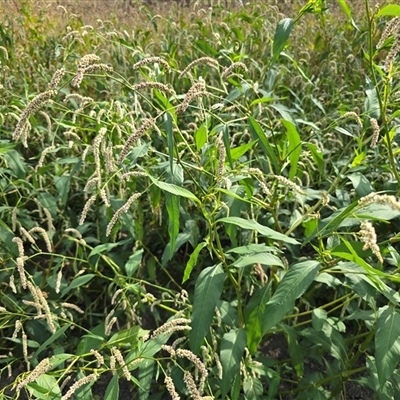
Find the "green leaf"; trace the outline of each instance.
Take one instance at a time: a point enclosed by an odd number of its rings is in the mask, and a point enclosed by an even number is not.
[[[241,185],[245,190],[246,196],[248,200],[252,200],[253,199],[254,189],[254,185],[255,181],[248,177],[247,178],[241,179],[239,182]]]
[[[92,349],[100,349],[101,345],[104,340],[104,323],[102,323],[93,328],[89,334],[82,336],[76,351],[76,355],[82,355],[88,353]]]
[[[327,319],[327,313],[324,309],[318,308],[317,308],[312,311],[312,325],[313,327],[317,332],[321,330]]]
[[[244,381],[243,388],[246,400],[259,400],[263,398],[263,386],[261,382],[258,378],[254,377],[250,374],[249,374],[245,377]]]
[[[164,116],[164,124],[167,135],[167,141],[169,157],[170,166],[170,170],[173,171],[174,155],[174,140],[173,129],[173,125],[172,123],[173,119],[171,114],[167,112]]]
[[[201,53],[203,53],[208,56],[213,58],[218,56],[218,51],[213,48],[213,47],[209,44],[213,42],[208,40],[196,40],[194,43],[195,47],[200,50]]]
[[[229,190],[230,194],[231,192],[233,196],[225,197],[225,195],[223,200],[226,204],[229,209],[229,215],[232,217],[239,217],[242,211],[245,204],[242,200],[245,196],[245,190],[243,186],[239,185],[232,185]],[[238,227],[234,225],[230,224],[230,225],[226,226],[226,232],[230,239],[233,246],[237,246],[237,235]]]
[[[331,356],[340,361],[342,365],[345,365],[347,358],[347,349],[343,338],[339,332],[335,329],[328,323],[326,323],[321,331],[317,332],[312,328],[307,328],[302,331],[301,335],[307,338],[312,342],[316,344],[329,352]]]
[[[140,144],[133,148],[127,156],[131,162],[131,166],[132,165],[136,164],[138,158],[139,158],[143,157],[147,155],[150,148],[151,142],[147,143]]]
[[[197,354],[199,350],[204,338],[208,332],[210,327],[215,310],[222,292],[225,274],[220,264],[205,269],[201,272],[196,282],[194,294],[194,298],[191,321],[191,325],[192,329],[189,336],[191,350]]]
[[[39,201],[42,206],[48,209],[52,217],[55,218],[58,216],[58,211],[56,199],[49,193],[45,192],[41,192],[40,194],[39,192],[38,199]]]
[[[204,122],[198,129],[195,133],[194,135],[196,146],[197,151],[198,151],[207,143],[208,137],[208,129],[206,124]]]
[[[291,32],[293,28],[294,23],[293,19],[289,18],[283,18],[278,24],[275,31],[273,43],[273,61],[275,62],[278,58],[281,52],[284,48],[286,44]]]
[[[71,177],[69,176],[63,175],[61,176],[55,176],[54,179],[55,186],[58,192],[58,197],[63,205],[66,204],[67,201],[70,188],[70,183]]]
[[[66,360],[72,359],[75,357],[74,354],[63,353],[59,354],[56,354],[51,357],[52,370],[62,364],[64,364]]]
[[[375,360],[380,386],[383,387],[385,383],[392,375],[395,369],[398,364],[400,352],[400,314],[393,306],[385,306],[380,309],[380,313],[376,324],[375,347]]]
[[[93,256],[105,252],[103,251],[109,252],[114,248],[125,244],[130,242],[131,239],[127,239],[114,243],[107,243],[96,246],[90,253],[88,257],[89,258]]]
[[[108,340],[107,344],[110,346],[114,346],[118,344],[131,344],[131,345],[136,343],[140,327],[138,326],[133,326],[133,327],[119,331],[116,333]]]
[[[356,150],[354,154],[355,156],[351,164],[352,169],[353,168],[358,166],[362,164],[367,155],[366,152],[362,152],[358,154],[357,155],[357,151]]]
[[[365,110],[365,114],[370,118],[374,118],[378,120],[379,120],[381,114],[379,100],[377,91],[374,85],[373,85],[371,81],[368,86],[370,88],[366,90],[366,97],[364,105]]]
[[[168,231],[170,240],[169,244],[170,244],[169,258],[168,261],[170,260],[175,252],[176,246],[176,242],[179,232],[179,210],[180,198],[175,195],[171,195],[170,193],[166,193],[166,206],[168,214]]]
[[[338,132],[350,137],[355,138],[356,136],[356,135],[341,127],[336,127],[333,129]]]
[[[310,151],[314,162],[316,165],[320,173],[324,173],[325,168],[325,164],[323,156],[323,153],[319,150],[315,144],[311,143],[306,143],[306,145]]]
[[[190,256],[185,268],[184,275],[182,280],[182,284],[188,280],[193,269],[197,262],[198,257],[201,251],[207,244],[206,242],[202,242],[198,244],[193,252]]]
[[[400,16],[400,7],[399,5],[391,4],[382,8],[376,15],[376,17],[387,16]]]
[[[218,306],[221,316],[221,320],[223,324],[231,326],[237,326],[238,324],[238,316],[237,309],[230,303],[226,301],[220,300]]]
[[[271,254],[265,253],[258,253],[260,254],[248,255],[250,256],[241,257],[236,261],[232,264],[237,268],[242,268],[250,265],[259,264],[269,266],[279,266],[284,267],[284,266],[281,260],[276,256]]]
[[[16,147],[16,143],[11,143],[8,141],[0,140],[0,154],[3,154],[8,152],[14,148]]]
[[[221,393],[221,397],[224,398],[231,388],[231,384],[240,366],[240,362],[246,345],[246,332],[242,329],[234,329],[229,332],[224,334],[221,341],[220,359],[223,369],[223,375],[220,383]]]
[[[199,204],[201,204],[200,200],[192,193],[188,190],[186,189],[170,183],[159,181],[158,179],[154,178],[150,175],[148,175],[148,176],[153,183],[158,187],[163,190],[169,193],[179,196],[187,198],[196,202]]]
[[[32,383],[28,384],[27,387],[30,393],[35,399],[46,400],[50,399],[53,400],[60,400],[62,394],[56,378],[52,375],[42,374]]]
[[[119,377],[116,373],[110,381],[107,387],[105,394],[104,400],[112,400],[119,399]]]
[[[190,241],[191,235],[190,233],[179,233],[177,236],[174,252],[173,254],[172,252],[171,251],[171,247],[170,243],[168,243],[164,250],[162,255],[161,262],[162,266],[165,267],[170,259],[171,259],[174,253],[176,253],[180,248],[181,246],[189,241]]]
[[[319,224],[317,229],[309,236],[303,241],[303,246],[318,236],[320,238],[330,235],[352,212],[358,205],[358,201],[354,201],[354,202],[344,209],[340,210],[334,214],[330,217],[324,220]]]
[[[19,153],[15,150],[11,150],[6,153],[3,156],[8,166],[15,175],[16,177],[20,179],[24,179],[26,174],[25,168],[25,164],[22,158]]]
[[[277,101],[282,100],[281,98],[263,97],[261,98],[256,99],[251,102],[249,107],[251,108],[253,106],[262,103],[276,102]]]
[[[282,104],[277,103],[275,104],[271,104],[269,107],[274,109],[280,114],[284,121],[285,120],[290,122],[295,125],[295,121],[292,115],[292,113],[290,109],[284,105]]]
[[[284,334],[286,338],[288,346],[288,350],[290,357],[291,364],[292,364],[298,378],[302,378],[304,371],[304,362],[303,347],[299,343],[296,330],[292,327],[285,324],[283,324],[283,328]]]
[[[290,163],[289,179],[293,179],[296,176],[297,172],[298,163],[300,158],[302,148],[301,145],[301,140],[295,126],[292,122],[284,120],[280,120],[285,127],[289,144],[288,149],[288,155]]]
[[[247,143],[233,149],[231,149],[231,157],[233,161],[236,161],[251,149],[257,142],[256,140]]]
[[[225,104],[229,104],[229,105],[233,104],[235,100],[236,100],[243,95],[243,91],[241,87],[236,87],[231,90],[226,98],[223,100]]]
[[[61,294],[61,297],[63,297],[71,290],[86,284],[96,276],[95,274],[85,274],[87,275],[83,275],[79,276],[72,281],[70,285],[63,290]]]
[[[163,93],[156,89],[155,88],[153,92],[157,101],[157,102],[162,110],[167,112],[171,114],[173,118],[173,119],[176,123],[177,118],[175,113],[174,111],[174,107],[168,100],[164,95]]]
[[[145,360],[139,364],[138,379],[140,384],[139,389],[139,400],[148,400],[150,393],[151,386],[153,381],[154,369],[155,363],[154,359],[149,358]]]
[[[230,394],[231,394],[231,400],[239,400],[240,393],[241,389],[241,375],[240,371],[238,371],[235,376],[233,380],[232,386]]]
[[[338,0],[339,4],[346,15],[348,19],[351,19],[351,10],[349,6],[348,5],[345,0]]]
[[[271,290],[271,283],[257,290],[250,299],[245,309],[244,315],[245,319],[245,323],[247,335],[247,346],[249,350],[250,354],[254,354],[257,350],[259,344],[262,338],[262,331],[261,322],[265,311],[265,307],[270,298]]]
[[[398,209],[394,209],[390,205],[385,203],[381,204],[375,203],[370,204],[357,210],[354,214],[355,218],[356,216],[357,225],[362,219],[387,221],[396,218],[400,216],[400,212]]]
[[[45,349],[49,349],[47,348],[53,343],[61,336],[62,336],[67,329],[70,328],[71,324],[65,324],[65,325],[58,329],[57,329],[55,333],[53,334],[43,343],[41,345],[36,351],[34,355],[34,359],[35,358]]]
[[[126,357],[126,363],[129,364],[134,360],[140,357],[144,358],[148,358],[152,357],[161,350],[161,346],[165,344],[173,333],[169,333],[167,334],[161,334],[157,336],[153,339],[147,340],[140,349],[132,353],[133,357]]]
[[[351,261],[362,267],[371,280],[377,285],[377,287],[381,288],[383,283],[381,281],[378,276],[384,277],[394,282],[400,282],[400,278],[395,275],[388,274],[378,269],[374,268],[358,255],[351,243],[342,237],[341,239],[347,248],[349,252],[345,252],[335,251],[330,254],[346,259],[345,260]]]
[[[272,165],[274,170],[277,174],[280,170],[278,159],[273,149],[269,143],[269,140],[257,121],[253,117],[249,117],[249,130],[254,139],[258,139],[262,149],[268,158]]]
[[[231,138],[228,127],[225,123],[222,128],[222,137],[226,154],[228,160],[231,168],[233,169],[233,160],[231,154],[231,149],[230,144]]]
[[[362,197],[366,196],[372,192],[374,191],[374,190],[369,181],[363,174],[357,172],[352,174],[347,175],[347,176],[351,181],[355,190],[356,190],[357,196],[361,198]]]
[[[262,225],[253,220],[248,220],[238,217],[226,217],[219,220],[215,222],[222,222],[235,225],[240,227],[243,229],[248,229],[257,231],[260,234],[269,238],[291,244],[300,244],[297,240],[290,238],[287,236]]]
[[[235,27],[235,26],[231,28],[231,30],[235,35],[239,42],[241,43],[245,42],[245,37],[243,31],[239,27]]]
[[[124,269],[125,267],[126,276],[130,278],[132,277],[140,265],[142,261],[144,249],[141,249],[136,251],[132,254],[131,255],[126,263]]]
[[[258,253],[273,252],[282,252],[282,251],[275,247],[267,246],[264,244],[251,244],[244,246],[236,247],[227,251],[227,253],[232,253],[245,255]]]
[[[399,293],[384,283],[382,280],[375,276],[371,277],[362,273],[358,268],[354,268],[353,273],[346,272],[345,275],[346,281],[349,281],[349,285],[360,297],[369,302],[372,308],[375,307],[377,295],[377,291],[385,297],[392,303],[396,305],[400,304],[400,297]]]
[[[133,362],[139,358],[147,359],[146,358],[150,359],[157,353],[161,350],[161,346],[165,344],[169,339],[172,333],[161,333],[155,337],[144,342],[138,339],[136,348],[128,354],[125,358],[125,362],[131,372],[139,366],[142,361],[138,362]],[[139,333],[138,337],[141,338],[148,335],[149,331],[139,329]],[[172,320],[175,318],[171,318],[167,322]]]
[[[242,202],[250,204],[252,204],[252,202],[240,196],[232,191],[232,187],[228,190],[221,188],[215,188],[216,191],[223,193],[228,196],[241,201]],[[237,184],[236,187],[238,186]]]
[[[320,262],[310,260],[299,263],[293,265],[283,277],[271,299],[267,304],[263,317],[262,332],[264,336],[271,328],[281,321],[286,314],[294,308],[295,300],[303,294],[313,281],[320,268]]]
[[[357,274],[356,272],[352,274],[346,274],[345,277],[347,285],[362,299],[368,303],[372,309],[375,309],[376,301],[377,290],[376,286],[373,282],[369,280],[367,276],[361,274]]]
[[[70,174],[70,176],[74,176],[73,175],[76,171],[82,164],[83,163],[81,159],[76,157],[64,157],[66,158],[57,159],[55,162],[55,164],[59,165],[72,164],[76,164]],[[65,149],[64,148],[63,145],[61,148]],[[65,147],[66,150],[69,147]]]
[[[300,393],[296,398],[296,400],[311,400],[309,399],[318,400],[326,400],[331,399],[331,397],[328,393],[324,394],[324,389],[322,388],[312,388]]]

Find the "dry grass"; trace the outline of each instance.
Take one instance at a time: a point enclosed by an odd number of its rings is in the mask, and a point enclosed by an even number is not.
[[[226,8],[232,8],[240,6],[240,2],[236,0],[212,0],[208,1],[178,0],[161,1],[143,0],[95,0],[87,1],[65,0],[0,0],[0,19],[7,17],[11,20],[23,14],[25,8],[29,8],[29,14],[32,19],[33,15],[50,17],[53,22],[53,29],[57,31],[72,23],[75,18],[85,25],[96,25],[98,20],[120,23],[129,26],[143,23],[143,13],[156,17],[167,18],[173,15],[177,20],[189,16],[188,7],[192,9],[206,8],[211,5]],[[263,1],[258,0],[254,1],[242,1],[245,6],[268,2],[272,6],[276,6],[283,15],[292,15],[308,2],[304,0],[269,0]],[[365,9],[365,0],[351,0],[350,4],[355,14],[364,13]],[[336,0],[327,0],[325,5],[336,13],[339,18],[345,18]],[[372,0],[368,3],[373,7],[387,3],[396,3],[396,0]]]

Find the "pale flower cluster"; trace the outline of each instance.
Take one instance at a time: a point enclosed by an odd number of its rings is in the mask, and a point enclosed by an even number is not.
[[[358,202],[358,207],[361,208],[373,203],[380,204],[384,204],[388,205],[394,210],[400,211],[400,202],[397,201],[395,196],[389,195],[383,194],[385,195],[380,195],[374,192],[373,192],[368,195],[361,198]]]
[[[92,374],[88,375],[75,382],[69,389],[67,393],[60,399],[62,400],[66,400],[72,397],[76,390],[80,387],[92,381],[97,380],[98,376],[95,372]]]
[[[223,71],[221,76],[222,78],[226,78],[229,77],[234,69],[241,69],[245,71],[246,72],[248,71],[246,66],[244,63],[240,62],[235,62],[232,64],[227,68]]]
[[[71,85],[75,87],[79,87],[82,81],[85,74],[89,74],[98,71],[102,71],[111,72],[113,71],[112,67],[105,64],[96,64],[101,59],[97,55],[89,54],[82,57],[79,62],[77,72],[72,81]]]
[[[172,399],[173,400],[180,400],[180,397],[176,391],[175,386],[171,377],[167,376],[165,376],[165,378],[164,382],[169,393]]]
[[[198,65],[203,64],[207,65],[216,69],[220,68],[219,67],[219,64],[217,60],[210,57],[202,57],[200,58],[195,60],[188,65],[187,66],[180,74],[178,78],[181,79],[185,75],[193,68]]]
[[[299,186],[290,180],[283,176],[278,175],[274,175],[274,178],[281,184],[291,189],[295,192],[302,195],[305,195],[305,193],[300,186]]]
[[[395,17],[387,24],[385,28],[377,45],[378,50],[383,46],[385,42],[390,36],[394,36],[393,44],[385,59],[384,68],[385,72],[389,72],[392,64],[396,56],[400,49],[400,17]]]
[[[371,118],[370,121],[373,132],[373,134],[371,142],[370,147],[373,148],[375,147],[379,139],[380,129],[377,121],[375,118]]]
[[[383,258],[380,252],[379,246],[377,244],[377,236],[374,228],[372,224],[368,221],[363,221],[361,224],[359,234],[361,240],[364,244],[363,250],[371,249],[372,251],[381,263],[383,263]]]
[[[29,375],[17,385],[16,389],[17,393],[24,387],[28,384],[35,381],[37,378],[49,371],[52,367],[52,365],[49,359],[50,358],[46,358],[41,361]]]
[[[16,126],[15,130],[13,134],[13,140],[17,140],[22,134],[24,146],[27,147],[27,144],[25,139],[27,130],[29,130],[30,125],[29,122],[29,117],[37,111],[44,105],[53,97],[58,93],[53,88],[39,94],[31,100],[25,109],[22,113]]]
[[[175,319],[167,322],[152,332],[151,339],[153,339],[158,336],[162,334],[170,334],[177,331],[186,330],[191,330],[191,327],[189,325],[191,321],[190,319],[182,318],[177,318]]]

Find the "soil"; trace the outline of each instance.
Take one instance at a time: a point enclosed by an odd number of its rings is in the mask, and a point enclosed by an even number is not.
[[[278,334],[270,337],[264,344],[260,350],[266,357],[271,358],[277,361],[282,361],[290,359],[290,356],[287,347],[286,339],[283,334]],[[348,400],[372,400],[374,394],[372,390],[363,386],[357,382],[353,382],[355,378],[367,375],[369,373],[364,373],[364,375],[353,375],[351,380],[344,382],[344,390],[347,396],[338,398],[337,400],[347,399]],[[310,357],[304,360],[304,374],[307,375],[313,372],[322,372],[322,374],[326,373],[325,366]],[[293,385],[284,380],[279,387],[279,391],[291,391],[297,388]],[[280,399],[285,400],[292,400],[296,398],[297,394],[287,394]],[[291,379],[295,380],[298,379],[294,376],[285,376],[286,379]],[[361,360],[359,366],[364,365]]]

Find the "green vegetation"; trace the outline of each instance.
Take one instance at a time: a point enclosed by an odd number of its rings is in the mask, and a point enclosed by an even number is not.
[[[233,2],[229,6],[199,2],[184,6],[172,3],[160,11],[151,5],[124,2],[130,21],[106,12],[98,19],[89,9],[83,16],[94,18],[91,27],[64,7],[42,8],[27,0],[15,1],[0,21],[0,399],[63,399],[247,399],[350,399],[350,386],[377,399],[400,399],[400,295],[400,256],[397,244],[400,240],[400,108],[400,5],[386,3],[310,0],[285,10],[267,2]]]

